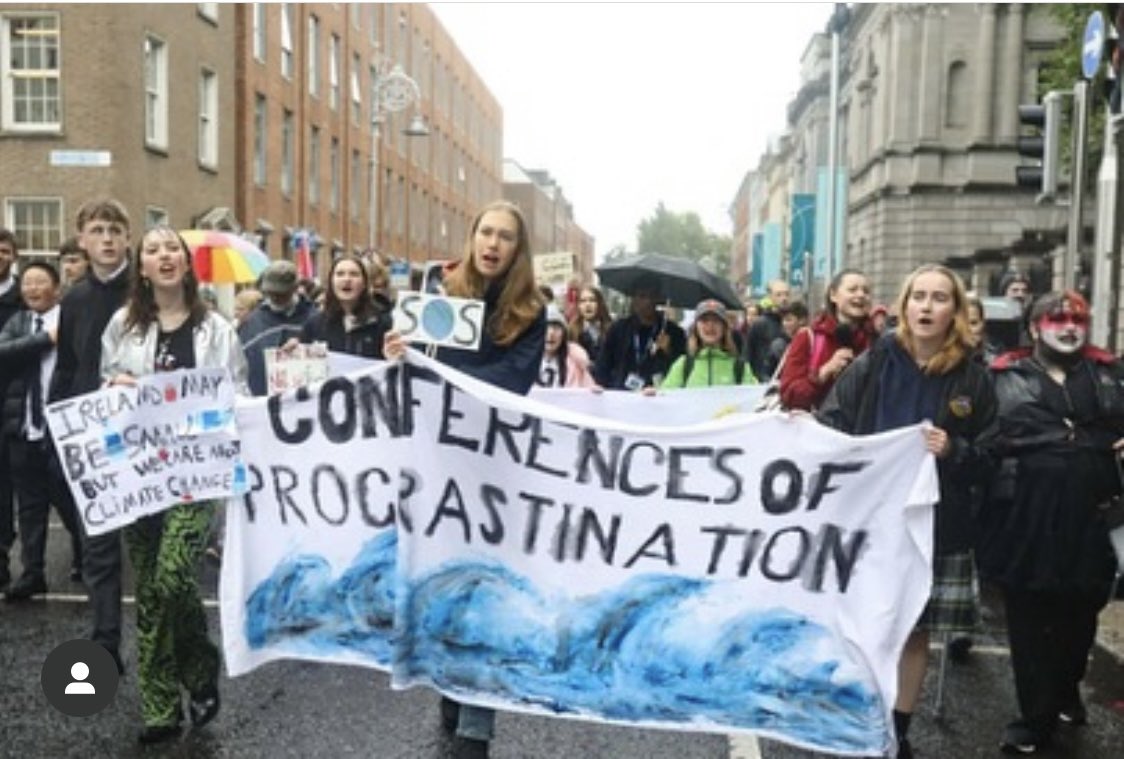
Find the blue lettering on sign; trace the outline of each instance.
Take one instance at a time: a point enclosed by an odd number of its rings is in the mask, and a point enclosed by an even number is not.
[[[107,455],[112,456],[118,456],[124,454],[125,448],[121,434],[117,432],[113,432],[104,436],[104,442]]]
[[[246,468],[243,463],[239,462],[234,465],[232,489],[235,494],[242,494],[246,492],[247,488],[247,479]]]
[[[220,428],[225,425],[227,416],[226,412],[219,410],[208,410],[201,413],[201,426],[203,430],[210,430]]]

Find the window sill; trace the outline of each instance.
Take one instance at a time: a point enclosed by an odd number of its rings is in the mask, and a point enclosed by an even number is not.
[[[200,170],[213,175],[218,175],[219,173],[218,165],[201,161],[198,161],[197,165]]]
[[[146,151],[167,158],[170,154],[166,145],[161,146],[153,143],[146,142],[145,147]]]

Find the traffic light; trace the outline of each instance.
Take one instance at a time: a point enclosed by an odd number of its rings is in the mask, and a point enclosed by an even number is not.
[[[1045,196],[1054,196],[1057,192],[1059,167],[1062,93],[1051,91],[1043,99],[1042,104],[1023,104],[1018,106],[1019,123],[1039,129],[1040,135],[1020,135],[1017,139],[1017,150],[1020,155],[1040,160],[1039,166],[1016,166],[1016,182],[1019,186],[1037,189]]]

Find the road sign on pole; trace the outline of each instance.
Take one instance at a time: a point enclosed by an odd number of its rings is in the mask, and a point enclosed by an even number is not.
[[[1081,56],[1082,73],[1086,79],[1091,79],[1095,76],[1103,58],[1105,43],[1105,27],[1104,18],[1101,12],[1095,11],[1089,15],[1085,29],[1083,40]]]

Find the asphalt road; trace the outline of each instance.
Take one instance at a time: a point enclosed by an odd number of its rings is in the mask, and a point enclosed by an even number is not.
[[[133,607],[127,601],[123,650],[129,674],[122,680],[114,703],[99,715],[87,718],[66,717],[48,704],[40,685],[42,662],[56,644],[86,634],[90,620],[81,585],[70,583],[65,575],[69,559],[65,532],[52,528],[49,548],[50,592],[46,599],[17,605],[0,603],[0,756],[36,759],[154,756],[185,757],[446,757],[451,747],[439,724],[436,694],[426,689],[391,691],[383,674],[361,668],[294,662],[274,662],[244,676],[220,683],[224,707],[215,722],[197,733],[187,732],[177,743],[144,750],[134,740],[140,725],[136,687]],[[1002,756],[997,748],[1004,724],[1013,716],[1014,694],[1000,616],[990,613],[968,663],[947,665],[941,714],[935,713],[939,650],[935,647],[923,702],[910,732],[917,756],[926,759],[967,759]],[[819,755],[768,741],[686,732],[644,730],[506,713],[500,715],[491,755],[497,759],[611,757],[625,759],[806,759]],[[1122,759],[1124,749],[1124,661],[1100,647],[1092,661],[1085,694],[1090,716],[1089,726],[1061,732],[1059,745],[1041,755],[1079,759]],[[208,565],[202,575],[206,598],[215,599],[217,568]],[[217,639],[218,613],[213,602],[209,606],[212,635]],[[131,595],[131,578],[126,577],[126,593]]]

